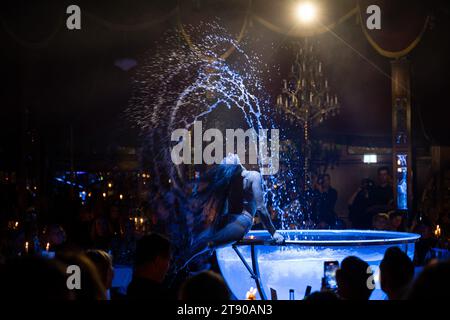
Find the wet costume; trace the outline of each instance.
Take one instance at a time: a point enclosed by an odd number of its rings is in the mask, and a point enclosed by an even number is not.
[[[266,228],[273,237],[276,233],[275,239],[280,242],[284,240],[281,236],[277,234],[272,222],[268,211],[264,203],[264,193],[261,175],[257,172],[253,171],[246,171],[239,165],[229,180],[226,187],[221,190],[223,201],[218,201],[220,204],[215,216],[212,220],[213,224],[198,236],[194,241],[191,248],[189,256],[194,257],[206,251],[231,244],[242,239],[252,226],[254,217],[257,211]]]

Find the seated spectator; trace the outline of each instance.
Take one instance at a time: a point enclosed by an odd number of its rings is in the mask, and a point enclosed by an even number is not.
[[[413,232],[421,235],[421,238],[417,241],[415,245],[415,249],[414,264],[417,265],[424,265],[428,262],[431,249],[437,245],[437,239],[434,237],[433,230],[431,223],[428,219],[425,219],[413,228]]]
[[[103,216],[99,216],[94,220],[91,231],[91,238],[94,248],[101,249],[107,251],[111,248],[111,244],[113,233],[112,227],[107,217]]]
[[[107,296],[109,299],[109,291],[112,286],[112,282],[114,274],[113,265],[111,256],[107,252],[100,250],[88,250],[86,253],[87,256],[95,266],[99,274],[101,280],[104,287],[107,291]]]
[[[384,213],[379,213],[375,215],[372,220],[372,229],[377,230],[388,230],[390,229],[389,218],[388,214]]]
[[[372,287],[369,278],[374,275],[368,264],[364,261],[354,256],[350,256],[343,260],[340,267],[336,272],[336,279],[338,288],[337,292],[340,298],[346,300],[368,300],[374,288]]]
[[[400,300],[404,295],[406,290],[413,278],[414,274],[414,265],[408,256],[398,247],[392,247],[386,250],[384,257],[380,265],[380,278],[381,288],[387,295],[390,300]]]
[[[389,213],[389,217],[390,229],[393,231],[404,231],[403,215],[401,212],[397,211],[392,211]]]
[[[428,300],[432,301],[441,300],[448,300],[448,291],[450,287],[450,260],[445,262],[434,263],[427,266],[414,281],[407,296],[407,300],[416,300],[421,301]]]
[[[66,283],[66,274],[64,266],[57,261],[43,258],[36,256],[26,256],[17,258],[7,261],[5,265],[0,265],[0,274],[1,292],[0,296],[8,299],[20,301],[51,300],[72,300],[74,297],[72,292],[68,290]]]
[[[228,289],[222,277],[219,275],[211,271],[204,271],[188,279],[182,286],[180,290],[179,297],[180,300],[195,301],[224,301],[230,299],[230,294]]]
[[[65,268],[71,265],[75,265],[79,267],[81,272],[81,289],[71,290],[75,295],[75,300],[85,301],[106,300],[106,290],[102,283],[99,273],[94,264],[83,252],[71,251],[57,252],[56,256],[58,260],[65,264]]]
[[[141,299],[164,300],[171,299],[169,291],[162,285],[170,266],[171,254],[171,245],[168,239],[158,234],[154,233],[149,235],[143,236],[137,243],[136,248],[135,267],[132,280],[127,290],[127,297],[131,299]]]
[[[62,226],[58,224],[52,224],[48,226],[47,231],[47,240],[49,244],[52,249],[52,251],[56,251],[64,249],[65,244],[66,240],[66,233]]]

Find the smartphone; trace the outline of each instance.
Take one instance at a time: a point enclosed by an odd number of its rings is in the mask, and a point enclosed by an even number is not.
[[[325,288],[332,290],[335,290],[337,287],[336,276],[336,272],[339,267],[339,262],[337,261],[325,261],[324,264],[324,280]]]

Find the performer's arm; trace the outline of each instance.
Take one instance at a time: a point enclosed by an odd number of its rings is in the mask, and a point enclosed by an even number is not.
[[[262,184],[262,180],[261,176],[258,172],[254,172],[251,177],[252,181],[252,190],[253,194],[256,204],[256,208],[259,215],[264,226],[275,239],[279,242],[285,241],[281,235],[277,233],[275,228],[273,224],[269,213],[265,205],[264,200],[264,194]]]

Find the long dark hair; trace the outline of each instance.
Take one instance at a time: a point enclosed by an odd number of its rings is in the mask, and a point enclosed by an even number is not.
[[[231,185],[241,186],[242,183],[233,184],[236,179],[242,179],[241,174],[243,170],[242,166],[239,164],[219,164],[221,165],[216,165],[204,173],[194,184],[192,195],[189,200],[190,204],[190,208],[194,216],[194,222],[193,231],[195,232],[199,229],[203,229],[216,226],[221,216],[224,212],[224,205],[230,190]]]

